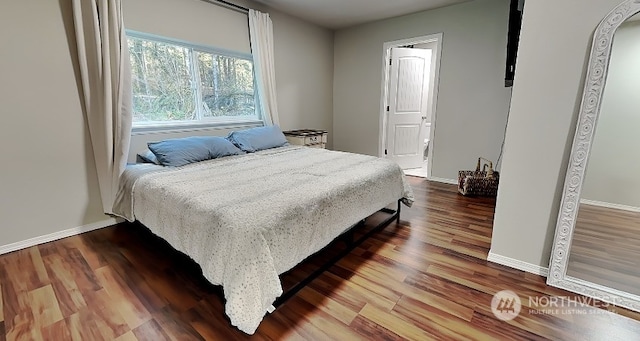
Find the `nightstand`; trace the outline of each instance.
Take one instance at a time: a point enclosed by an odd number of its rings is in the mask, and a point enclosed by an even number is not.
[[[282,131],[290,144],[298,145],[302,145],[315,148],[326,148],[327,138],[328,132],[323,130],[302,129],[298,130]]]

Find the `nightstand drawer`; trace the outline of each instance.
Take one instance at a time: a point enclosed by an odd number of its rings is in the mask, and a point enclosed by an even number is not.
[[[305,137],[304,142],[305,145],[315,144],[322,143],[322,135],[311,135],[313,136],[309,136]]]

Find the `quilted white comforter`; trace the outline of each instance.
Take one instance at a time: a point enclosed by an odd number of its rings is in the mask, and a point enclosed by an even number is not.
[[[310,255],[319,250],[351,226],[389,204],[401,199],[409,206],[413,200],[413,195],[401,169],[394,162],[370,156],[302,147],[288,146],[245,155],[227,157],[193,164],[177,168],[137,165],[126,169],[114,209],[116,213],[131,221],[138,220],[177,249],[192,257],[202,268],[204,276],[214,284],[223,286],[226,302],[225,310],[233,325],[249,334],[253,334],[266,313],[271,310],[274,300],[283,293],[278,275],[290,269]]]

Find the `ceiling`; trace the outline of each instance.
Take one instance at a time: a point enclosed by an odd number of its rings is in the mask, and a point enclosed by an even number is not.
[[[373,21],[441,7],[469,1],[471,0],[255,0],[278,10],[324,27],[338,29]]]

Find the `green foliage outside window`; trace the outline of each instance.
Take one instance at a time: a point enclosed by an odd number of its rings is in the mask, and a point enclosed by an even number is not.
[[[144,122],[191,121],[219,117],[255,116],[253,64],[250,60],[221,54],[197,50],[187,46],[129,36],[128,41],[132,71],[133,105],[133,122]]]

